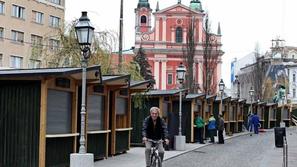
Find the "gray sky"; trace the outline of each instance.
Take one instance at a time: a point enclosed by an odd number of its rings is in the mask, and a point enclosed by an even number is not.
[[[217,31],[217,25],[219,21],[221,23],[223,50],[225,54],[223,58],[222,77],[229,88],[230,82],[230,63],[235,57],[240,58],[246,55],[254,50],[256,43],[259,43],[260,49],[263,53],[268,50],[271,45],[271,39],[278,37],[278,36],[286,41],[286,45],[293,46],[297,46],[297,0],[200,0],[202,3],[203,9],[209,13],[213,33]],[[70,21],[80,17],[82,11],[88,11],[88,15],[91,21],[96,26],[96,31],[111,30],[118,31],[119,27],[120,4],[120,0],[109,0],[105,1],[101,0],[85,0],[81,1],[77,0],[66,0],[66,13],[65,17],[66,21]],[[127,49],[134,45],[134,37],[135,15],[134,10],[137,6],[138,0],[124,0],[124,44],[123,48]],[[176,4],[178,0],[159,0],[159,6],[161,10],[172,5]],[[152,9],[155,11],[157,0],[149,0]],[[182,4],[189,6],[190,0],[182,0]]]

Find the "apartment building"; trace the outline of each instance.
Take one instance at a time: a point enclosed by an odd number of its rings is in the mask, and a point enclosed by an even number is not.
[[[0,68],[34,68],[45,67],[49,64],[44,57],[44,52],[51,52],[59,47],[58,32],[60,27],[63,26],[65,11],[65,0],[0,0]]]

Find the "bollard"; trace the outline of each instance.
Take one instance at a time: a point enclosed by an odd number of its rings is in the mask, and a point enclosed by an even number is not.
[[[284,135],[283,140],[284,140],[283,153],[283,167],[288,167],[288,147],[286,138]]]

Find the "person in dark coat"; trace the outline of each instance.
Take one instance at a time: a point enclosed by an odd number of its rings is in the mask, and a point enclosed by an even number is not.
[[[146,166],[150,166],[150,158],[152,143],[153,142],[149,141],[147,140],[149,139],[157,141],[160,140],[164,140],[167,145],[168,145],[169,142],[168,137],[168,133],[167,126],[164,120],[159,116],[160,110],[158,107],[152,107],[150,110],[150,116],[146,117],[143,123],[142,133],[143,139],[144,144],[145,142],[145,154]],[[163,161],[164,155],[164,150],[163,143],[159,143],[158,146],[158,152],[161,158],[161,161]]]
[[[248,115],[248,131],[250,132],[250,136],[252,136],[253,126],[253,120],[254,114],[252,113]]]
[[[254,129],[254,133],[257,134],[258,134],[259,130],[257,129],[259,129],[260,119],[258,115],[257,114],[253,114],[255,115],[252,117],[252,122]]]
[[[224,144],[224,138],[223,134],[224,128],[224,122],[223,115],[220,114],[219,116],[218,125],[218,141],[219,139],[218,144]]]

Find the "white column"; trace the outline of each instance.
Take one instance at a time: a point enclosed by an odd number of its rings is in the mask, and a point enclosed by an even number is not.
[[[184,43],[188,42],[185,40],[187,40],[186,36],[187,38],[187,31],[188,31],[185,27],[182,31],[183,35],[183,43]]]
[[[155,39],[155,41],[159,41],[159,30],[160,32],[159,26],[160,18],[156,18],[155,33],[156,31],[155,36],[156,34]]]
[[[154,65],[154,77],[156,82],[155,87],[157,90],[159,87],[159,69],[160,71],[159,66],[159,61],[157,60],[155,60]]]
[[[202,42],[202,38],[203,30],[202,32],[203,28],[203,24],[202,26],[203,23],[201,19],[199,19],[199,25],[198,23],[199,27],[199,35],[198,33],[199,37],[199,41],[197,42]]]
[[[166,41],[166,17],[163,17],[162,24],[163,22],[162,31],[162,41]]]
[[[162,60],[162,72],[161,76],[162,78],[161,89],[164,90],[166,89],[167,81],[167,69],[166,71],[167,67],[167,61],[166,60]]]
[[[201,61],[198,65],[199,75],[198,82],[201,87],[203,87],[203,64]]]
[[[174,43],[175,41],[175,29],[173,28],[171,28],[171,42]]]

